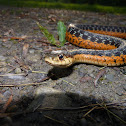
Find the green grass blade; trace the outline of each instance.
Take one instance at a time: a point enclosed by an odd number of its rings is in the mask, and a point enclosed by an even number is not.
[[[40,25],[39,22],[36,22],[41,31],[51,44],[58,46],[56,43],[56,41],[54,37],[51,33],[49,33],[47,29]]]
[[[63,46],[64,46],[65,42],[66,42],[65,38],[66,34],[66,27],[63,22],[59,21],[58,23],[58,27],[57,28],[59,37],[60,45]]]

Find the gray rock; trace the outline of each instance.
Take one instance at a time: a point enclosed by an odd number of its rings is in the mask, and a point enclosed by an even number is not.
[[[56,107],[60,107],[69,106],[70,102],[71,103],[69,98],[65,95],[65,93],[59,90],[54,89],[49,87],[41,86],[40,87],[36,89],[34,94],[35,98],[33,102],[31,103],[27,109],[27,111],[34,111],[39,107],[41,106],[41,108],[54,107],[52,108]]]

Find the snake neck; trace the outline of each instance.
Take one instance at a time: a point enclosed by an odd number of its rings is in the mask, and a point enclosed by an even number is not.
[[[117,66],[122,65],[126,63],[126,56],[122,54],[119,56],[110,56],[112,57],[108,56],[101,56],[97,55],[85,54],[76,54],[78,55],[74,55],[73,58],[73,63],[79,63],[77,62],[84,63],[93,64],[103,66]]]

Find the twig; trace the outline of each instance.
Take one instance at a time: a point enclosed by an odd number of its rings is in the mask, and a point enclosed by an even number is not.
[[[0,87],[18,87],[25,86],[38,85],[43,84],[41,83],[30,83],[28,84],[22,84],[16,85],[10,84],[12,85],[5,85],[7,84],[3,85],[0,85]]]
[[[0,75],[1,77],[8,76],[23,76],[27,75],[23,73],[21,74],[8,74]]]
[[[96,106],[94,107],[88,111],[88,112],[83,115],[82,117],[85,117],[91,112],[98,107]]]
[[[41,108],[37,109],[40,110],[67,110],[65,111],[69,110],[73,110],[71,111],[76,110],[78,110],[85,109],[89,107],[98,106],[94,109],[102,109],[103,108],[99,103],[97,104],[91,104],[86,106],[76,107],[72,107],[58,108],[49,107]],[[112,106],[112,105],[117,104],[116,108],[117,107],[119,103],[107,103],[109,104],[104,104],[108,107],[106,108],[114,107],[116,106]],[[126,101],[122,102],[119,104],[124,103],[126,103],[124,102]]]
[[[111,114],[117,118],[122,122],[125,124],[126,124],[126,121],[125,121],[115,114],[109,110],[107,109],[106,105],[102,106],[104,105],[98,104],[101,106],[107,111]]]
[[[46,115],[43,116],[51,120],[52,120],[61,124],[63,124],[67,126],[70,126],[62,121],[57,120],[53,118]]]
[[[24,71],[29,70],[31,70],[30,67],[23,62],[16,56],[14,56],[14,57],[16,61],[20,66],[21,67],[25,69]]]
[[[103,70],[100,70],[95,78],[94,83],[95,88],[97,85],[98,80],[104,75],[106,71],[104,70],[106,69],[101,69]]]
[[[0,37],[0,38],[4,39],[8,39],[17,40],[22,41],[20,40],[25,40],[26,39],[25,35],[24,37]]]
[[[7,108],[10,104],[12,100],[13,96],[11,95],[6,103],[3,107],[3,111],[1,112],[5,112]]]
[[[70,86],[75,86],[75,85],[65,80],[60,78],[60,79],[68,84],[72,85]]]

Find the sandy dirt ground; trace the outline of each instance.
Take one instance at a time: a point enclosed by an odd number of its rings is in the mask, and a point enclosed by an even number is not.
[[[54,125],[57,126],[61,125],[76,126],[122,126],[126,125],[126,66],[116,67],[103,67],[86,64],[77,64],[67,68],[56,68],[45,63],[44,57],[50,55],[51,51],[59,49],[58,47],[51,45],[43,35],[35,22],[38,22],[52,33],[58,41],[57,28],[57,23],[59,20],[64,22],[66,26],[71,23],[82,24],[87,24],[119,26],[126,27],[126,15],[118,15],[102,13],[64,10],[37,8],[16,8],[0,6],[0,112],[0,124],[6,126],[12,125],[13,126],[33,126],[31,125],[37,126],[41,125],[50,126]],[[60,49],[73,49],[78,48],[68,42]],[[98,76],[97,87],[93,86]]]

